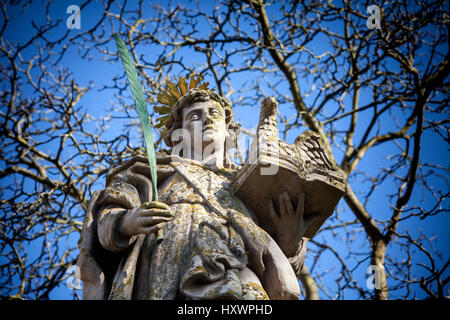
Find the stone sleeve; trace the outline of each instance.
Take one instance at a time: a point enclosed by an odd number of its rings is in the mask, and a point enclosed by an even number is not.
[[[291,257],[287,257],[297,277],[298,278],[303,267],[306,253],[306,243],[304,239],[302,239],[295,254]]]
[[[103,208],[100,212],[97,229],[98,233],[99,240],[102,247],[109,251],[118,252],[122,251],[126,249],[132,244],[136,237],[125,237],[121,235],[118,231],[118,225],[120,221],[123,216],[129,210],[112,205],[110,205]]]

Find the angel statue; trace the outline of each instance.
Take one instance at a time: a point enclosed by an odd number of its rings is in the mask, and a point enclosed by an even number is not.
[[[297,278],[304,264],[306,239],[312,237],[332,213],[344,190],[343,180],[329,159],[329,154],[318,134],[307,131],[297,138],[294,144],[290,145],[278,139],[277,122],[277,101],[273,98],[266,98],[262,103],[257,134],[251,149],[252,157],[247,163],[236,167],[228,153],[236,139],[240,126],[233,121],[233,110],[231,102],[208,88],[208,83],[200,83],[199,77],[190,77],[189,85],[186,78],[180,77],[178,83],[171,83],[158,96],[159,106],[154,109],[162,115],[159,122],[166,145],[172,148],[170,152],[159,152],[156,156],[158,201],[152,201],[153,189],[149,166],[145,155],[137,155],[110,170],[106,178],[105,189],[93,193],[87,210],[81,238],[78,264],[80,268],[84,299],[300,299],[300,288]],[[157,230],[163,230],[164,238],[162,242],[156,241]]]

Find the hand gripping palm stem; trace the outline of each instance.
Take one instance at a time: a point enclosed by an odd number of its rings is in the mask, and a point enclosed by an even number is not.
[[[158,201],[157,180],[157,173],[155,149],[153,140],[145,96],[139,81],[137,70],[129,52],[124,42],[117,33],[115,36],[115,40],[118,51],[128,79],[135,103],[137,111],[139,117],[144,138],[151,176],[153,193],[152,194],[152,201]],[[162,242],[163,238],[163,234],[162,229],[159,229],[155,240],[158,244]]]

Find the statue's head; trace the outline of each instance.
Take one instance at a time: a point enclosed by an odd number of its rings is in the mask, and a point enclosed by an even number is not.
[[[217,135],[230,135],[230,131],[236,130],[238,126],[233,120],[233,112],[231,102],[213,91],[198,89],[191,89],[187,94],[181,97],[172,109],[170,116],[166,124],[166,131],[164,136],[164,140],[167,145],[171,147],[175,146],[178,141],[172,141],[172,136],[174,131],[181,128],[193,131],[196,125],[206,126],[210,121],[213,128],[209,132],[213,132]]]
[[[219,152],[225,157],[220,162],[231,162],[227,158],[226,150],[232,146],[236,138],[236,132],[239,127],[233,120],[233,109],[230,101],[213,91],[208,90],[205,85],[203,89],[193,88],[179,98],[167,114],[165,123],[164,140],[167,145],[174,148],[179,146],[178,150],[182,149],[183,156],[194,159],[201,153],[203,157],[195,160],[203,160],[212,153]],[[227,166],[227,163],[222,164]]]

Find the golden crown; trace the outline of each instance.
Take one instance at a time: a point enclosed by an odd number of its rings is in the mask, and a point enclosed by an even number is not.
[[[157,128],[160,128],[166,124],[170,117],[173,108],[180,98],[189,92],[189,90],[197,88],[203,90],[214,91],[214,89],[208,89],[209,82],[199,83],[203,79],[198,75],[191,76],[189,82],[189,86],[187,81],[187,77],[180,76],[176,84],[169,81],[167,87],[161,91],[158,95],[158,102],[163,106],[155,106],[153,110],[161,116],[157,119],[158,123],[156,125]]]

